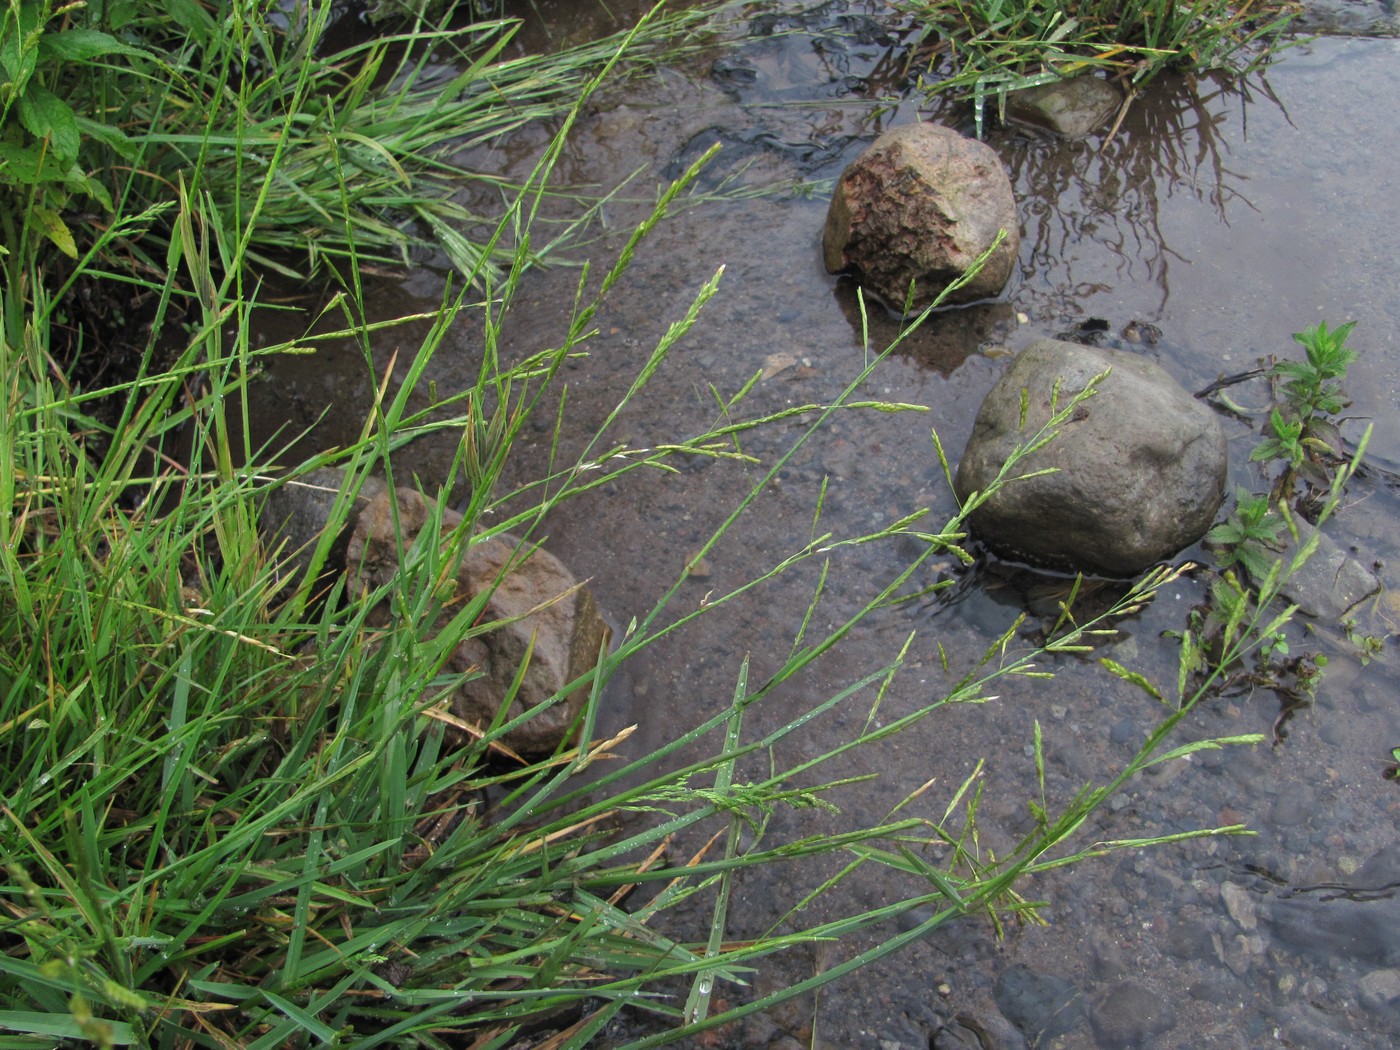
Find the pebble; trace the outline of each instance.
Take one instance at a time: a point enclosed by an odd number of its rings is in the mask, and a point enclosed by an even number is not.
[[[1242,887],[1232,882],[1224,882],[1220,889],[1221,897],[1231,918],[1245,931],[1254,931],[1258,926],[1257,905],[1254,897]]]
[[[1078,988],[1064,978],[1034,972],[1023,966],[1012,966],[998,978],[995,990],[995,1001],[1000,1012],[1033,1043],[1045,1043],[1069,1031],[1081,1021],[1084,1015],[1084,1000]]]
[[[1148,1045],[1147,1041],[1171,1029],[1176,1023],[1175,1011],[1169,1002],[1140,982],[1133,979],[1125,979],[1109,989],[1092,1014],[1093,1027],[1100,1046],[1107,1050],[1120,1050],[1125,1047]]]
[[[1125,716],[1116,723],[1112,728],[1109,735],[1112,743],[1120,745],[1135,742],[1139,734],[1134,719]]]

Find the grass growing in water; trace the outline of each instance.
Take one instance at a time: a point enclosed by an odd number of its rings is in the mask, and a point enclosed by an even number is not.
[[[500,272],[478,269],[489,310],[465,291],[445,297],[423,340],[393,390],[386,380],[358,443],[279,472],[280,449],[247,449],[239,394],[263,357],[301,348],[252,346],[258,235],[291,154],[276,148],[235,169],[234,208],[216,206],[210,166],[195,164],[168,196],[116,211],[74,262],[63,264],[31,237],[7,262],[0,469],[0,843],[8,874],[0,893],[0,1020],[9,1046],[48,1047],[61,1040],[107,1046],[453,1045],[466,1033],[481,1046],[510,1046],[525,1024],[562,1026],[554,1045],[583,1046],[624,1009],[652,1013],[663,1029],[634,1045],[658,1045],[758,1010],[895,951],[957,914],[1026,914],[1015,887],[1025,875],[1131,843],[1071,844],[1086,816],[1139,768],[1222,741],[1199,741],[1162,754],[1165,739],[1202,694],[1183,673],[1173,693],[1108,662],[1103,666],[1161,701],[1163,722],[1113,780],[1057,805],[1041,792],[1031,833],[999,863],[980,856],[966,837],[974,778],[954,791],[943,820],[856,821],[839,833],[747,846],[736,830],[781,806],[822,804],[821,764],[853,748],[874,746],[950,703],[985,701],[1006,675],[1044,676],[1047,657],[1085,653],[1123,616],[1173,582],[1173,569],[1148,575],[1103,619],[1078,624],[1067,614],[1042,647],[1027,647],[1014,624],[984,652],[951,655],[946,689],[925,705],[749,783],[738,771],[835,707],[876,706],[903,662],[903,651],[757,737],[745,717],[837,645],[864,615],[895,602],[927,559],[959,553],[964,520],[981,495],[936,529],[914,513],[868,535],[832,537],[820,523],[764,576],[697,609],[679,606],[680,578],[602,658],[575,745],[534,763],[501,765],[489,749],[509,723],[465,744],[448,736],[441,716],[464,675],[446,669],[457,644],[484,631],[481,600],[461,601],[446,583],[485,523],[526,537],[558,502],[676,455],[739,455],[733,440],[749,428],[806,417],[810,428],[762,474],[714,540],[750,511],[768,483],[833,412],[896,407],[857,400],[875,360],[836,402],[747,419],[736,396],[726,425],[653,451],[612,448],[605,432],[520,501],[495,491],[512,443],[534,414],[549,409],[562,362],[586,349],[598,300],[584,294],[558,345],[513,365],[486,354],[477,387],[409,408],[444,333],[470,316],[493,347],[533,250],[521,235]],[[851,618],[822,634],[801,622],[783,666],[761,684],[738,672],[730,705],[654,752],[599,768],[626,743],[596,738],[597,711],[608,677],[643,648],[727,607],[731,598],[838,547],[916,537],[924,552]],[[438,491],[469,475],[473,493],[460,528],[407,547],[399,576],[372,595],[318,592],[334,535],[370,473],[395,477],[397,448],[429,432],[460,434],[457,459]],[[831,886],[868,863],[903,871],[912,886],[905,901],[739,944],[726,938],[728,887],[744,868],[826,856],[850,858]],[[52,364],[60,292],[84,282],[134,288],[158,304],[143,372],[116,389],[77,390]],[[811,980],[724,1012],[710,1009],[715,984],[738,984],[769,955],[879,925],[917,905],[928,918]],[[303,568],[267,544],[256,523],[269,489],[331,462],[346,471],[331,522]],[[359,238],[350,191],[339,180],[318,200],[344,246],[348,337],[370,343],[356,317]],[[562,136],[485,243],[528,232]],[[719,287],[718,272],[636,368],[635,398]],[[16,230],[46,231],[53,187],[11,187],[7,217]],[[664,854],[674,834],[715,824],[728,835],[716,853],[675,865]],[[167,305],[189,294],[188,323],[169,367],[150,367]],[[119,277],[106,267],[158,218],[165,232],[153,261]],[[668,913],[698,893],[713,905],[708,937],[667,928]],[[1240,654],[1276,627],[1262,600],[1231,638]],[[209,142],[249,141],[260,121],[230,103],[231,129],[208,128]],[[603,293],[621,279],[647,222],[603,280]],[[368,611],[383,600],[397,613],[388,627],[373,626]],[[926,842],[953,847],[938,867],[920,852]],[[1052,436],[1052,427],[1028,438],[1024,455]],[[93,411],[116,400],[115,423]]]
[[[919,82],[926,93],[954,92],[973,100],[980,135],[986,101],[995,95],[1003,112],[1007,92],[1050,83],[1085,73],[1102,73],[1122,79],[1131,94],[1165,68],[1201,72],[1221,69],[1242,72],[1261,62],[1297,13],[1290,4],[1195,0],[1186,4],[1175,0],[1078,0],[1066,4],[1041,0],[898,0],[898,7],[913,21],[916,34],[914,52],[928,69]]]

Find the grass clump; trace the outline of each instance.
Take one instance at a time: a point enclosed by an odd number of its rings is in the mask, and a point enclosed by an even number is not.
[[[245,239],[236,249],[262,270],[305,279],[330,266],[406,266],[432,248],[444,252],[466,281],[500,277],[513,261],[513,244],[489,240],[514,188],[461,159],[469,151],[528,124],[564,118],[592,76],[616,54],[621,35],[546,56],[515,54],[516,20],[479,18],[456,4],[395,8],[390,31],[334,46],[327,32],[343,8],[328,2],[232,5],[226,10],[197,3],[56,4],[50,0],[8,0],[0,12],[0,121],[8,132],[0,148],[0,187],[9,281],[18,280],[32,252],[51,247],[72,261],[97,248],[108,272],[159,278],[170,237],[171,205],[182,182],[204,193],[223,223]],[[629,69],[637,70],[682,47],[702,14],[693,11],[649,19],[629,37]],[[537,223],[531,260],[540,262],[574,230],[578,216],[549,239]]]
[[[1086,74],[1102,74],[1121,79],[1131,94],[1163,70],[1244,72],[1263,62],[1297,12],[1291,3],[1216,0],[1156,0],[1051,2],[1044,0],[898,0],[897,6],[913,22],[915,37],[913,53],[924,70],[919,85],[926,94],[953,92],[974,101],[979,135],[986,101],[994,95],[1003,114],[1007,92]]]

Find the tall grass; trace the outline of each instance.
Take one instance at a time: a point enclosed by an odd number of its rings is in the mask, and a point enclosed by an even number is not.
[[[986,102],[995,96],[1003,113],[1007,91],[1053,83],[1080,74],[1103,74],[1122,80],[1130,100],[1140,87],[1167,68],[1196,73],[1223,69],[1241,73],[1264,61],[1297,12],[1288,3],[1220,0],[1077,0],[1066,4],[1043,0],[899,0],[897,5],[912,22],[915,34],[914,54],[927,71],[920,78],[920,87],[928,94],[953,92],[973,100],[979,134]]]
[[[514,260],[513,244],[486,242],[514,188],[462,159],[471,150],[526,125],[563,119],[593,74],[616,55],[622,35],[543,55],[518,54],[515,20],[469,18],[455,3],[397,9],[389,31],[340,47],[328,45],[327,30],[341,6],[319,0],[304,0],[286,9],[271,2],[210,7],[197,3],[57,4],[50,0],[7,0],[0,17],[0,60],[9,81],[0,87],[0,115],[12,137],[0,147],[0,191],[8,198],[3,227],[12,267],[28,251],[47,244],[75,260],[93,244],[104,244],[106,270],[159,278],[170,203],[182,181],[200,188],[227,227],[246,239],[238,249],[261,269],[304,278],[346,263],[353,243],[356,265],[404,266],[440,249],[469,282]],[[640,72],[688,47],[704,13],[687,8],[647,19],[628,35],[628,73]],[[547,239],[540,223],[531,258],[538,262],[572,232],[578,217]]]
[[[888,725],[868,716],[851,738],[748,782],[739,770],[837,707],[874,709],[900,670],[903,652],[757,735],[747,715],[837,646],[862,618],[901,599],[927,559],[955,555],[979,493],[936,529],[917,511],[867,535],[831,536],[820,520],[760,577],[697,608],[677,609],[678,580],[579,684],[590,692],[574,742],[534,761],[502,761],[495,745],[520,719],[464,737],[450,731],[450,694],[474,671],[451,672],[448,657],[461,642],[500,626],[483,620],[486,596],[462,600],[449,585],[468,549],[489,529],[509,528],[527,544],[543,516],[562,501],[678,455],[742,456],[735,439],[750,428],[804,418],[808,427],[761,475],[710,543],[736,526],[781,469],[836,411],[911,409],[859,399],[880,355],[833,401],[746,418],[740,390],[724,425],[650,451],[612,447],[605,425],[572,461],[556,463],[523,503],[496,492],[517,434],[555,399],[559,368],[585,347],[599,299],[582,293],[556,345],[516,364],[493,355],[520,278],[534,257],[527,235],[570,120],[493,230],[492,244],[519,230],[502,280],[478,270],[484,292],[449,291],[395,389],[385,376],[357,443],[275,472],[284,449],[247,447],[242,391],[264,357],[301,348],[253,346],[260,210],[220,207],[200,165],[152,207],[169,226],[161,268],[122,279],[164,306],[192,289],[188,323],[171,362],[156,368],[154,338],[134,379],[102,390],[75,390],[55,368],[50,350],[60,309],[43,253],[31,253],[5,301],[0,432],[0,801],[0,1028],[5,1046],[215,1047],[513,1045],[528,1025],[557,1047],[587,1045],[623,1011],[651,1015],[657,1028],[631,1045],[658,1046],[765,1007],[897,950],[954,915],[1025,912],[1015,887],[1024,875],[1139,842],[1074,844],[1086,816],[1135,771],[1172,756],[1254,737],[1197,741],[1163,752],[1167,737],[1209,687],[1183,669],[1175,689],[1156,690],[1164,716],[1138,756],[1107,781],[1057,805],[1041,793],[1034,829],[997,863],[977,855],[966,839],[973,780],[953,791],[941,822],[891,816],[792,841],[751,844],[737,830],[779,807],[822,806],[832,786],[821,767],[854,748],[875,746],[949,704],[986,701],[1005,676],[1048,677],[1047,658],[1088,652],[1124,616],[1173,583],[1178,569],[1151,573],[1103,618],[1080,623],[1067,611],[1042,647],[1026,647],[1014,624],[984,652],[953,654],[947,691]],[[740,670],[729,706],[645,756],[595,731],[607,681],[636,654],[800,564],[826,565],[834,547],[915,539],[923,552],[846,621],[821,634],[810,615],[793,627],[789,657],[760,684]],[[435,517],[404,550],[398,576],[370,594],[349,594],[343,573],[324,579],[331,548],[368,476],[395,478],[400,447],[427,432],[458,435],[457,457],[431,494],[473,481],[462,524],[444,533]],[[740,943],[726,937],[728,888],[741,870],[819,857],[847,860],[827,889],[868,863],[902,871],[911,886],[904,901]],[[913,906],[928,906],[928,918],[816,978],[729,1009],[711,1009],[716,986],[739,986],[774,953],[873,928]],[[305,552],[271,548],[257,521],[269,493],[329,464],[345,472],[329,525]],[[478,384],[411,409],[445,333],[468,315],[488,333]],[[117,213],[65,275],[112,289],[104,262],[152,211]],[[718,271],[637,366],[630,401],[693,325],[722,281]],[[358,249],[349,190],[338,185],[325,210],[342,216],[350,339],[371,338],[356,317]],[[1227,638],[1227,660],[1273,631],[1277,571]],[[276,151],[240,168],[236,199],[271,201],[289,154]],[[600,295],[624,279],[634,248],[698,172],[698,165],[667,191],[603,278]],[[1052,436],[1090,389],[1079,393],[1008,462],[996,484],[1014,483],[1020,461]],[[716,829],[722,844],[679,863],[665,848],[681,831]],[[710,901],[710,929],[689,931],[668,921],[677,904]],[[241,103],[208,138],[245,141]],[[925,843],[953,846],[942,866],[926,861]],[[386,626],[370,615],[383,602],[394,611]],[[1108,662],[1106,671],[1152,686]]]

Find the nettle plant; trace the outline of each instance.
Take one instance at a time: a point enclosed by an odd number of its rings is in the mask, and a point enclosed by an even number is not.
[[[1263,465],[1267,491],[1253,492],[1238,486],[1234,506],[1226,519],[1208,532],[1205,542],[1215,553],[1218,575],[1212,580],[1207,601],[1194,613],[1189,637],[1196,639],[1195,661],[1198,673],[1221,665],[1212,654],[1226,651],[1240,623],[1278,594],[1278,582],[1317,547],[1317,538],[1306,539],[1298,529],[1299,516],[1320,528],[1336,507],[1344,487],[1356,469],[1369,437],[1369,428],[1356,449],[1348,449],[1341,434],[1339,414],[1350,405],[1343,390],[1346,373],[1358,354],[1346,345],[1355,322],[1349,322],[1332,329],[1324,321],[1292,336],[1305,350],[1305,359],[1278,361],[1265,371],[1275,391],[1261,437],[1248,460]],[[1253,667],[1240,667],[1223,679],[1222,691],[1232,685],[1266,687],[1278,693],[1284,708],[1275,727],[1276,740],[1283,720],[1294,708],[1312,699],[1328,659],[1318,652],[1291,653],[1288,637],[1280,625],[1256,651]],[[1224,399],[1231,411],[1240,412],[1239,407]]]
[[[1239,564],[1258,580],[1269,570],[1270,552],[1280,550],[1286,522],[1279,505],[1291,505],[1310,520],[1317,517],[1338,473],[1351,459],[1339,429],[1338,414],[1350,405],[1341,385],[1358,354],[1346,346],[1354,321],[1329,330],[1325,321],[1292,336],[1304,348],[1306,359],[1278,361],[1266,372],[1275,385],[1275,395],[1262,438],[1250,455],[1250,462],[1263,464],[1266,472],[1276,471],[1267,495],[1252,494],[1240,487],[1235,507],[1227,521],[1211,530],[1206,540],[1218,549],[1223,568]]]

